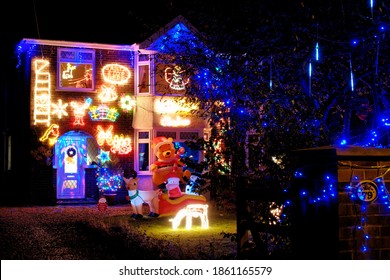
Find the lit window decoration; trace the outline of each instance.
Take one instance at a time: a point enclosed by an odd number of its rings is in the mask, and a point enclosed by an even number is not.
[[[110,155],[110,152],[108,151],[101,150],[98,156],[97,157],[100,161],[103,165],[104,164],[109,161],[111,161],[109,153]]]
[[[115,101],[118,97],[116,90],[114,86],[106,87],[104,84],[102,87],[102,93],[101,93],[98,95],[99,99],[103,102],[108,102]]]
[[[51,80],[49,70],[49,61],[37,59],[34,62],[35,79],[34,94],[34,125],[39,123],[43,123],[49,126],[51,121],[50,117],[51,99],[51,93],[50,95],[51,90],[50,86]]]
[[[189,83],[189,78],[183,78],[185,71],[186,70],[182,70],[180,66],[176,66],[172,68],[168,66],[165,70],[165,79],[167,83],[169,83],[170,88],[174,90],[184,90],[186,85]]]
[[[106,64],[102,69],[102,74],[105,82],[112,84],[122,85],[127,83],[131,76],[131,72],[130,72],[129,68],[126,67],[119,64]]]
[[[91,106],[89,109],[89,114],[91,118],[91,120],[95,121],[108,120],[114,122],[115,122],[119,114],[115,108],[110,108],[106,105],[104,104],[102,104],[98,106]]]
[[[113,129],[113,125],[110,125],[107,130],[104,130],[99,124],[97,127],[98,132],[97,137],[97,142],[99,146],[103,146],[105,142],[109,145],[111,146],[112,145],[113,137],[112,131]]]
[[[73,101],[70,103],[72,108],[73,108],[75,118],[74,125],[83,125],[85,124],[83,120],[83,119],[85,115],[85,110],[89,108],[90,104],[90,100],[86,100],[85,102],[79,102]]]
[[[68,104],[68,103],[63,104],[61,99],[59,99],[57,103],[57,104],[52,103],[51,106],[52,104],[53,109],[52,114],[57,114],[57,116],[60,120],[62,117],[63,116],[68,116],[68,114],[65,109],[67,108]]]
[[[67,63],[67,69],[62,72],[62,79],[72,79],[73,77],[73,70],[77,69],[75,68],[77,67],[70,64],[72,63]]]
[[[161,118],[160,123],[163,126],[175,127],[184,126],[189,126],[191,122],[190,121],[189,119],[180,117],[181,116],[175,116],[175,118],[169,116],[165,116]]]
[[[120,106],[125,112],[130,111],[135,107],[136,103],[134,99],[134,98],[129,95],[125,95],[120,98],[119,106],[120,104]]]
[[[209,227],[208,214],[208,205],[206,204],[189,204],[178,212],[174,218],[169,220],[172,224],[172,228],[175,230],[179,227],[180,223],[183,218],[186,218],[186,229],[189,230],[192,228],[192,218],[200,218],[201,220],[201,228],[206,229]]]
[[[132,150],[130,137],[124,137],[122,134],[121,136],[115,135],[112,141],[112,145],[111,150],[112,153],[127,154],[131,152]]]
[[[59,136],[59,125],[55,124],[51,124],[49,127],[39,139],[42,142],[46,141],[47,139],[50,146],[54,145],[56,143]]]

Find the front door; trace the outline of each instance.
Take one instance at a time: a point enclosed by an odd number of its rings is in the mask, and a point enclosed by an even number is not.
[[[84,139],[76,138],[70,139],[69,135],[66,141],[66,145],[64,145],[58,150],[57,155],[57,199],[76,199],[85,198],[85,166],[84,162],[85,160],[82,154],[83,148],[82,149]]]

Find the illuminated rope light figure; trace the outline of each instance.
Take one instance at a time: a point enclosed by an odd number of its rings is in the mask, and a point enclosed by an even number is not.
[[[49,61],[45,60],[40,60],[38,59],[34,61],[35,80],[34,95],[34,125],[39,123],[43,123],[49,126],[51,121],[50,117],[51,97],[51,89],[50,87],[51,79],[49,71]]]
[[[102,69],[102,75],[105,82],[112,84],[122,85],[127,83],[131,76],[131,72],[130,72],[129,68],[119,64],[106,64]]]
[[[132,150],[130,137],[124,137],[122,134],[121,136],[115,135],[112,141],[112,145],[111,150],[112,153],[127,154],[131,152]]]
[[[99,125],[97,127],[98,132],[97,137],[97,142],[99,146],[103,146],[105,142],[109,145],[111,146],[112,145],[113,137],[112,131],[113,129],[113,125],[110,125],[106,131]]]
[[[111,159],[109,153],[111,152],[107,151],[101,150],[98,156],[97,157],[101,162],[103,164],[109,161],[111,161]]]
[[[122,96],[120,100],[120,106],[124,111],[128,111],[132,110],[133,107],[135,107],[136,103],[134,99],[131,96],[127,95],[126,96]]]
[[[59,99],[57,103],[57,104],[52,103],[51,106],[52,104],[53,109],[52,114],[57,114],[57,116],[60,120],[62,117],[63,116],[68,116],[68,114],[65,109],[67,108],[68,104],[68,103],[63,104],[61,99]]]
[[[74,110],[75,120],[73,124],[76,125],[82,125],[86,124],[84,123],[83,119],[85,115],[85,110],[89,108],[90,104],[89,102],[85,101],[84,103],[73,101],[71,102],[71,106]]]
[[[189,204],[178,212],[174,218],[169,220],[172,224],[172,229],[176,230],[180,224],[180,223],[183,218],[186,218],[186,229],[188,230],[192,228],[192,218],[198,218],[198,216],[201,220],[201,227],[205,229],[209,228],[208,213],[208,205],[206,204]]]
[[[49,127],[39,139],[42,142],[48,140],[50,146],[54,145],[56,143],[59,136],[59,125],[55,124],[51,124]]]
[[[119,115],[119,114],[115,108],[110,108],[106,105],[102,104],[103,105],[95,106],[91,106],[89,109],[89,114],[91,118],[91,120],[95,121],[104,120],[108,120],[113,122],[116,121],[116,120]]]
[[[73,70],[77,69],[76,68],[76,66],[73,66],[69,63],[67,63],[67,69],[63,71],[62,75],[62,79],[72,79],[73,77]]]
[[[165,116],[161,118],[160,123],[161,125],[165,127],[168,126],[176,127],[183,126],[189,126],[191,122],[190,121],[189,119],[186,119],[179,116],[177,116],[174,118],[173,118],[169,116]]]
[[[169,84],[171,89],[176,90],[184,90],[186,85],[189,83],[189,78],[185,79],[183,77],[184,72],[185,74],[185,70],[182,70],[180,66],[175,66],[174,68],[168,67],[165,70],[165,79]]]
[[[116,90],[114,86],[106,87],[104,84],[102,87],[102,93],[99,94],[99,99],[103,102],[108,102],[115,101],[118,97]]]

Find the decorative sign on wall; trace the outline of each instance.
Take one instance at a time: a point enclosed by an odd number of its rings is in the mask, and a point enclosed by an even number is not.
[[[127,83],[131,76],[131,72],[130,72],[129,68],[126,67],[119,64],[106,64],[102,69],[102,74],[105,82],[112,84],[122,85]]]
[[[49,70],[49,61],[41,59],[34,60],[35,83],[34,88],[34,125],[41,124],[50,125],[51,121],[50,117],[51,113],[51,90],[50,86],[51,80]]]
[[[179,66],[174,66],[173,68],[168,66],[165,70],[165,79],[171,89],[176,90],[184,90],[186,85],[189,83],[189,78],[185,76],[185,70],[184,70]]]
[[[358,199],[363,202],[370,203],[376,200],[378,196],[378,188],[376,184],[372,181],[368,180],[363,180],[365,181],[360,181],[356,187],[356,194]]]

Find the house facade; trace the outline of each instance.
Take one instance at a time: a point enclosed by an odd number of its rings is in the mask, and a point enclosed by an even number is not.
[[[168,65],[159,63],[155,58],[161,50],[158,42],[167,43],[166,35],[173,32],[176,42],[181,39],[181,34],[194,34],[195,30],[185,19],[179,16],[143,43],[128,45],[119,45],[34,39],[23,39],[18,46],[18,68],[20,73],[19,80],[24,90],[29,92],[29,107],[30,151],[36,161],[46,162],[32,169],[31,184],[44,193],[47,187],[51,196],[58,203],[73,202],[95,202],[104,193],[115,193],[122,202],[126,194],[122,177],[134,169],[140,179],[139,184],[140,189],[153,189],[151,165],[156,159],[153,149],[153,139],[162,136],[173,139],[176,149],[183,147],[185,151],[183,155],[199,162],[203,159],[201,151],[195,151],[186,146],[185,141],[204,137],[208,131],[206,122],[192,113],[197,109],[195,105],[184,104],[180,101],[191,78],[180,65]],[[35,177],[39,172],[44,179],[41,184]]]

